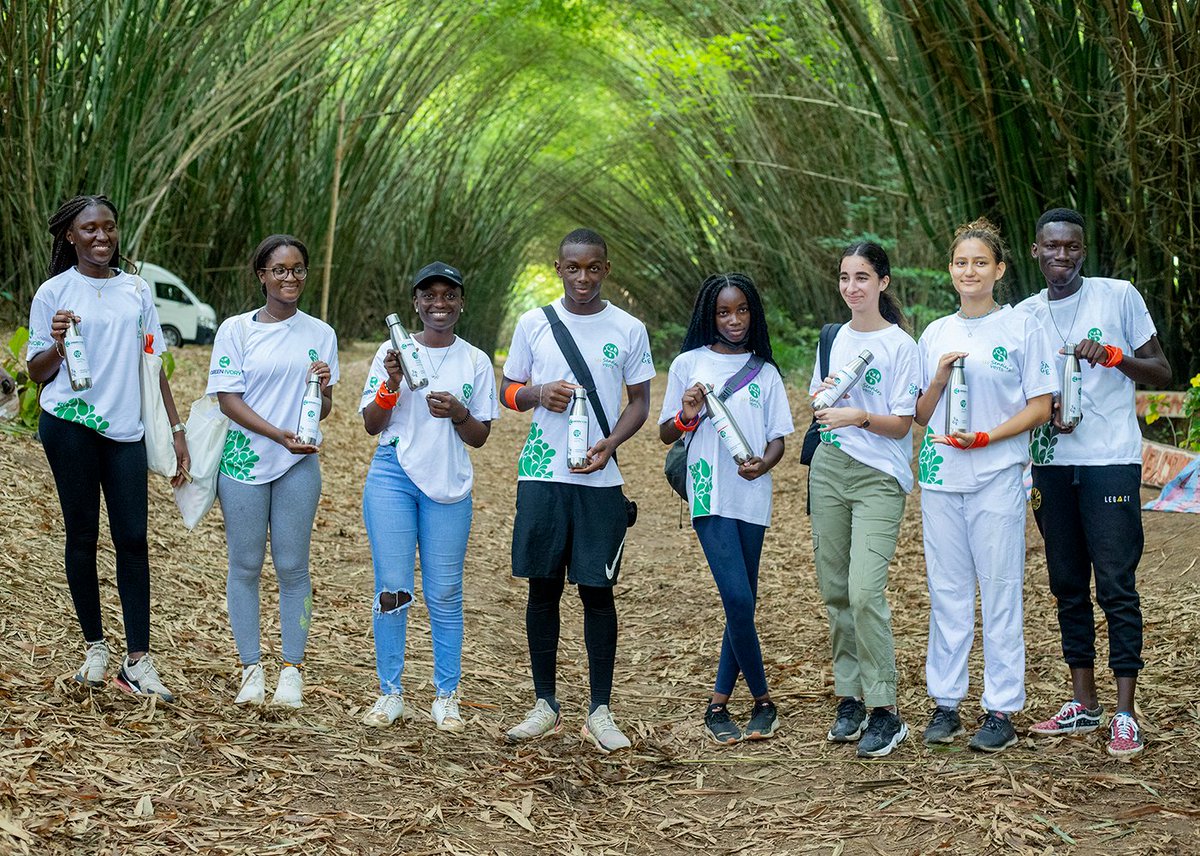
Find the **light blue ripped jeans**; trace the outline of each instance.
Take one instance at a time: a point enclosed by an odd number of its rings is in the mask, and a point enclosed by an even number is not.
[[[398,462],[393,445],[378,447],[367,476],[363,496],[363,513],[373,559],[375,582],[373,613],[377,671],[382,694],[402,694],[408,612],[414,592],[416,555],[419,547],[423,596],[429,614],[434,662],[434,684],[438,695],[445,695],[459,688],[463,637],[463,566],[472,517],[471,496],[447,505],[430,499],[413,483]],[[381,610],[380,594],[394,592],[403,603],[391,611]]]

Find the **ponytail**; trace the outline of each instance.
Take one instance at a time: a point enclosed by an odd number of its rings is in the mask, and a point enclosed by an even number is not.
[[[866,260],[880,279],[888,278],[890,286],[891,274],[890,260],[885,250],[877,243],[870,241],[861,241],[848,246],[840,258],[860,257]],[[879,292],[879,310],[882,317],[890,323],[896,324],[907,332],[912,332],[904,315],[900,303],[890,290],[884,289]]]

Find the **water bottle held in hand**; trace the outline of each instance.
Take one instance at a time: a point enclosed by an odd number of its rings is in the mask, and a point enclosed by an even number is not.
[[[868,350],[863,350],[858,356],[834,375],[833,380],[833,385],[821,391],[813,397],[811,404],[813,411],[821,410],[833,406],[857,384],[861,381],[866,371],[867,367],[873,360],[873,354]]]
[[[389,329],[392,347],[399,354],[403,376],[408,387],[414,391],[428,386],[429,379],[420,357],[419,351],[416,342],[403,326],[397,314],[391,314],[386,317],[385,321]]]
[[[586,390],[578,386],[573,393],[573,398],[568,420],[568,468],[578,469],[587,466],[588,462],[587,455],[590,420],[587,407]]]
[[[1070,429],[1075,427],[1080,421],[1082,417],[1082,383],[1081,364],[1073,346],[1066,355],[1062,377],[1062,384],[1060,392],[1060,421],[1064,427]]]
[[[68,375],[72,389],[77,392],[89,389],[93,386],[92,377],[84,345],[83,338],[75,321],[71,320],[64,337],[63,346]]]
[[[310,374],[302,403],[297,430],[297,442],[307,445],[317,445],[319,441],[319,424],[322,405],[322,400],[319,375],[315,371]]]
[[[970,432],[969,403],[969,391],[965,376],[964,362],[963,358],[957,358],[952,365],[947,394],[945,434],[949,435],[955,432]]]
[[[705,391],[706,404],[713,427],[717,432],[722,442],[738,464],[742,464],[752,456],[748,445],[740,429],[718,395],[714,393],[712,384],[705,384]]]

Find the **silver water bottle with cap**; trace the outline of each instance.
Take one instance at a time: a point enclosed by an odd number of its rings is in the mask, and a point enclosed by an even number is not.
[[[1078,425],[1082,417],[1082,379],[1081,366],[1074,347],[1071,347],[1066,356],[1063,368],[1062,383],[1060,394],[1060,421],[1064,427],[1070,429]]]
[[[64,357],[71,386],[74,391],[81,391],[89,389],[93,386],[92,377],[84,345],[83,338],[75,321],[71,320],[64,337],[63,345]]]
[[[403,326],[397,314],[391,314],[386,317],[385,321],[388,326],[393,350],[398,351],[403,376],[408,387],[414,391],[428,386],[429,382],[428,376],[420,358],[419,350],[415,341]]]
[[[577,469],[587,466],[588,462],[587,454],[590,423],[590,419],[587,407],[586,389],[578,386],[573,393],[573,398],[568,419],[568,441],[567,446],[568,468]]]
[[[752,456],[748,445],[743,434],[730,413],[718,395],[714,393],[713,384],[704,384],[707,410],[713,426],[722,442],[738,464],[742,464]]]
[[[857,384],[861,381],[866,371],[867,367],[873,360],[873,354],[868,350],[864,349],[855,359],[839,370],[833,377],[833,385],[817,393],[811,401],[811,406],[814,411],[820,410],[833,406]]]
[[[307,445],[317,445],[319,441],[319,424],[322,405],[322,399],[319,375],[314,371],[309,375],[301,407],[297,430],[297,442]]]
[[[963,358],[957,358],[952,365],[949,381],[946,391],[947,398],[946,405],[945,434],[949,435],[954,432],[970,432],[969,401],[969,390],[965,375],[964,362]]]

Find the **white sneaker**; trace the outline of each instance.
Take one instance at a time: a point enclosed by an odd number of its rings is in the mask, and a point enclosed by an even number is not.
[[[84,661],[75,677],[76,681],[86,686],[93,687],[99,687],[103,685],[109,658],[109,650],[105,639],[88,644]]]
[[[260,705],[264,703],[265,697],[265,680],[264,673],[261,663],[243,666],[241,686],[235,700],[235,705],[243,705],[247,704]]]
[[[136,663],[131,663],[127,655],[124,659],[115,681],[118,687],[124,691],[135,695],[148,696],[157,696],[167,702],[175,702],[175,697],[162,683],[149,653],[145,653]]]
[[[525,720],[506,732],[506,740],[514,743],[538,738],[551,733],[556,733],[561,725],[561,718],[560,713],[555,711],[545,699],[538,699],[534,707],[527,712]]]
[[[631,747],[631,742],[619,729],[615,723],[611,712],[607,705],[600,705],[597,710],[588,716],[582,729],[581,736],[605,753]]]
[[[450,732],[460,732],[464,730],[465,726],[460,714],[457,692],[454,691],[444,696],[439,695],[434,699],[431,709],[431,714],[436,726],[440,730]]]
[[[403,719],[407,718],[402,694],[390,694],[380,696],[369,711],[365,714],[362,720],[363,724],[372,727],[388,727],[397,719]]]
[[[296,666],[288,665],[281,670],[276,690],[272,700],[272,705],[299,708],[303,706],[302,697],[304,682],[302,675]]]

